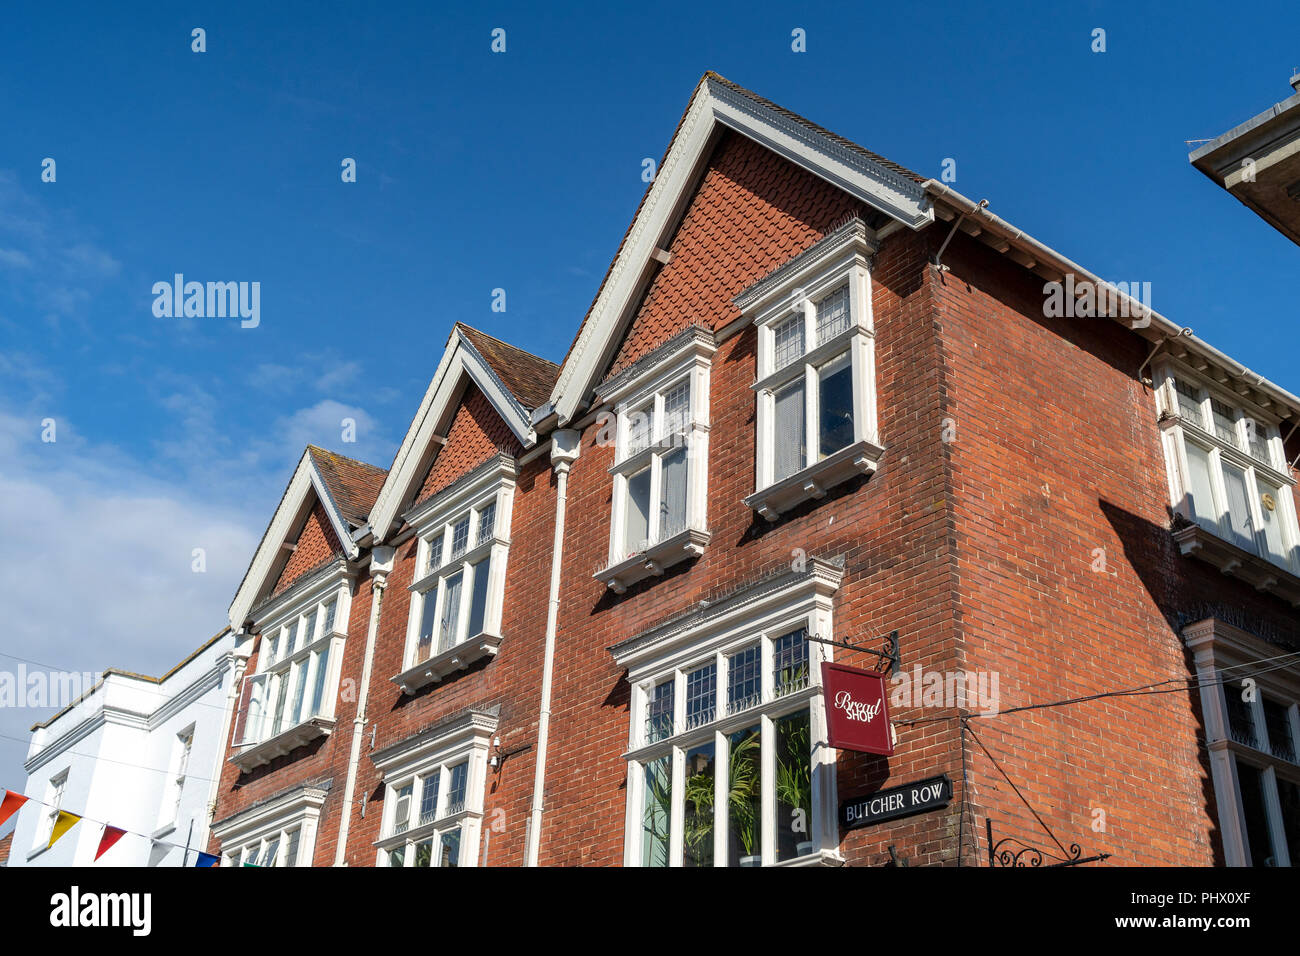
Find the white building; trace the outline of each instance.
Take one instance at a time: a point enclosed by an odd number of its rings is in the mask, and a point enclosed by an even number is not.
[[[215,784],[229,726],[232,696],[242,669],[232,633],[226,628],[159,679],[110,668],[87,694],[48,720],[35,726],[24,768],[29,776],[24,792],[30,799],[19,812],[8,863],[12,866],[83,866],[92,864],[106,824],[128,831],[98,862],[104,866],[194,866],[197,849],[206,846]],[[51,829],[60,809],[84,818],[49,848]]]

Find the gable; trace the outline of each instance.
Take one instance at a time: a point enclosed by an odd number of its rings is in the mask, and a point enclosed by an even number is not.
[[[653,180],[563,364],[549,403],[534,416],[540,423],[552,414],[562,427],[574,420],[615,358],[615,352],[656,273],[665,246],[669,245],[721,139],[727,131],[745,138],[861,202],[872,214],[863,218],[874,227],[889,220],[918,231],[934,221],[933,203],[922,184],[927,180],[709,72],[700,81]]]
[[[278,594],[287,589],[299,577],[333,558],[343,554],[343,548],[322,503],[317,499],[294,543],[294,549],[279,576],[271,594]]]
[[[421,501],[434,495],[498,454],[517,457],[524,448],[481,390],[471,383],[467,388],[448,430],[446,441],[432,463],[418,491],[408,503]]]
[[[671,259],[657,271],[606,375],[616,374],[692,324],[717,331],[741,315],[733,300],[737,294],[815,243],[850,217],[867,215],[864,203],[740,134],[727,133],[720,139],[668,249]]]

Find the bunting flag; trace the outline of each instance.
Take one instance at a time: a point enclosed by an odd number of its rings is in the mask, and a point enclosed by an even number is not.
[[[3,799],[0,803],[0,825],[3,825],[28,799],[26,796],[6,789]]]
[[[94,858],[96,861],[119,840],[125,835],[126,831],[120,828],[108,825],[104,825],[103,832],[100,843]]]
[[[77,823],[81,820],[80,816],[65,811],[59,810],[51,834],[47,848],[51,847]]]
[[[196,867],[217,867],[220,861],[220,857],[215,855],[209,854],[197,850],[197,856]]]

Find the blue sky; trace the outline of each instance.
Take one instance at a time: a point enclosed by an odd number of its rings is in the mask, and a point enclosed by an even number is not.
[[[1298,250],[1188,165],[1186,140],[1212,138],[1291,93],[1286,81],[1300,62],[1300,5],[1253,4],[1239,15],[1208,3],[1002,3],[995,13],[969,4],[787,4],[757,1],[742,4],[488,5],[261,3],[58,4],[7,11],[1,36],[0,161],[0,520],[16,539],[0,558],[0,596],[9,612],[0,652],[80,671],[116,666],[159,674],[222,626],[228,602],[306,441],[387,466],[438,360],[453,321],[461,320],[556,361],[563,355],[643,193],[642,158],[660,157],[701,73],[709,68],[921,173],[938,177],[945,157],[957,160],[956,188],[1105,278],[1151,282],[1153,307],[1285,387],[1298,392],[1293,304]],[[180,272],[195,280],[260,282],[261,325],[242,330],[237,320],[155,318],[151,286]],[[27,726],[47,711],[0,710],[0,786],[20,787]],[[341,418],[357,420],[357,443],[340,443]],[[343,158],[356,158],[357,183],[340,182]],[[206,29],[206,53],[191,52],[192,28]],[[491,53],[491,30],[506,30],[506,53]],[[41,182],[43,158],[56,160],[57,182]],[[506,313],[491,311],[492,289],[506,289]],[[192,548],[206,550],[206,573],[192,572]],[[56,420],[57,442],[40,441],[44,418]],[[806,30],[807,53],[791,51],[793,29]],[[1091,52],[1096,27],[1106,30],[1106,53]]]

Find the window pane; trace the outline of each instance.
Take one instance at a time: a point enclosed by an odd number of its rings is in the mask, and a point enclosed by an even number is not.
[[[464,571],[458,571],[447,579],[444,585],[442,611],[439,622],[439,652],[445,651],[457,643],[456,629],[459,621],[460,601]]]
[[[298,861],[298,854],[300,838],[300,831],[294,828],[287,836],[287,840],[286,849],[284,857],[284,866],[289,867],[293,867],[297,865]]]
[[[633,455],[649,446],[651,428],[652,406],[646,406],[629,413],[628,430],[628,443],[627,456]]]
[[[396,868],[401,868],[404,864],[405,845],[389,851],[389,861],[388,866]]]
[[[262,867],[273,867],[277,865],[277,857],[280,843],[279,836],[271,839],[266,843],[264,852],[261,863]]]
[[[687,674],[686,681],[685,721],[687,730],[712,722],[715,718],[717,689],[716,684],[716,661],[710,663]]]
[[[774,393],[774,414],[773,431],[774,453],[773,480],[778,481],[795,473],[805,467],[805,418],[804,381],[799,379]]]
[[[715,746],[711,742],[686,752],[685,759],[683,857],[683,867],[708,867],[713,865],[714,858],[715,796]]]
[[[290,726],[296,726],[303,721],[303,709],[306,697],[306,687],[308,675],[307,670],[310,658],[306,658],[301,662],[293,665],[291,673],[291,680],[294,688],[290,722]]]
[[[462,556],[468,548],[470,517],[467,515],[453,526],[452,531],[450,560],[455,560]]]
[[[413,866],[423,868],[431,867],[433,848],[433,838],[415,844],[414,851],[414,855]]]
[[[265,704],[267,675],[258,675],[250,681],[248,708],[243,738],[245,742],[257,742],[263,740],[263,720],[265,712]]]
[[[276,702],[274,707],[272,723],[273,727],[272,734],[277,734],[287,729],[285,707],[288,688],[288,671],[280,674],[275,678],[276,692]]]
[[[774,721],[776,748],[776,845],[778,861],[786,860],[812,852],[811,821],[811,760],[809,711],[803,710]]]
[[[646,742],[651,743],[664,739],[672,735],[673,727],[674,693],[674,681],[669,679],[652,688],[647,701]]]
[[[1237,680],[1221,673],[1223,681],[1222,687],[1224,692],[1229,725],[1229,735],[1236,742],[1247,746],[1256,747],[1256,742],[1252,705],[1244,699],[1245,691]]]
[[[1274,756],[1294,763],[1296,758],[1291,732],[1288,707],[1265,696],[1262,701],[1266,728],[1268,734],[1270,750]],[[1295,864],[1300,865],[1299,859]],[[1300,851],[1299,845],[1296,851]]]
[[[1236,763],[1252,867],[1275,866],[1276,862],[1269,832],[1263,794],[1263,783],[1261,771],[1238,760]]]
[[[728,663],[728,713],[735,713],[758,704],[761,696],[761,649],[755,645],[730,656]]]
[[[439,867],[459,867],[460,845],[461,831],[457,828],[440,834],[440,854]]]
[[[796,314],[774,327],[774,370],[778,370],[787,366],[801,357],[804,353],[804,334],[805,322],[802,314]]]
[[[321,715],[329,664],[329,647],[327,643],[314,655],[316,659],[315,682],[312,696],[311,715]]]
[[[1278,775],[1277,786],[1283,823],[1283,829],[1289,850],[1292,867],[1300,865],[1300,813],[1300,786]]]
[[[1249,452],[1253,458],[1266,464],[1271,464],[1272,459],[1268,442],[1268,430],[1265,424],[1247,416],[1244,420],[1247,439],[1247,444]]]
[[[1210,475],[1210,459],[1209,452],[1201,446],[1193,442],[1186,442],[1186,453],[1189,469],[1189,506],[1193,519],[1207,528],[1217,528],[1217,509],[1214,500]]]
[[[1190,421],[1203,429],[1204,423],[1201,411],[1201,404],[1198,389],[1183,381],[1175,378],[1174,383],[1181,417]]]
[[[667,391],[664,396],[665,420],[663,430],[664,437],[685,433],[689,419],[690,382],[686,380],[678,383]]]
[[[642,867],[667,867],[669,857],[669,827],[671,804],[671,758],[666,756],[645,764],[644,772],[644,797],[642,851]]]
[[[1272,558],[1285,562],[1289,556],[1282,523],[1281,500],[1282,493],[1280,488],[1261,480],[1257,482],[1260,492],[1260,508],[1268,553]]]
[[[449,784],[447,806],[445,810],[445,815],[451,815],[461,812],[464,808],[466,798],[468,763],[464,762],[449,768]]]
[[[307,618],[304,634],[303,641],[304,646],[311,643],[316,638],[316,628],[318,613],[317,609],[313,607]]]
[[[819,386],[819,457],[823,458],[852,443],[854,435],[852,373],[850,357],[847,352],[818,368]]]
[[[1235,420],[1235,413],[1233,408],[1225,403],[1211,398],[1211,408],[1215,433],[1223,441],[1233,447],[1240,447]]]
[[[292,623],[285,628],[285,632],[284,645],[282,653],[282,657],[289,657],[297,648],[298,626],[297,618]]]
[[[805,630],[801,629],[776,639],[773,643],[773,684],[776,697],[802,689],[809,684],[808,647]]]
[[[846,285],[824,297],[817,307],[817,331],[818,344],[823,344],[848,329],[850,324],[849,289]]]
[[[761,862],[761,730],[759,724],[729,735],[730,751],[728,785],[728,864],[732,866],[759,866]]]
[[[325,605],[325,616],[322,628],[322,634],[330,634],[334,629],[337,604],[337,597]]]
[[[436,584],[421,596],[423,603],[419,631],[417,637],[417,650],[415,663],[419,663],[432,655],[433,637],[436,630],[437,590]]]
[[[396,799],[394,811],[393,826],[392,832],[396,834],[404,832],[409,829],[410,823],[411,804],[413,792],[413,784],[407,784],[396,790]]]
[[[482,507],[479,513],[479,522],[477,540],[478,545],[485,543],[493,537],[495,530],[495,515],[496,505],[494,501],[488,503]]]
[[[1258,550],[1255,543],[1247,489],[1246,473],[1232,464],[1223,463],[1224,484],[1227,493],[1229,530],[1234,542],[1244,549],[1254,552]]]
[[[483,631],[486,607],[488,586],[490,575],[490,556],[472,565],[471,570],[473,580],[467,637],[479,634]]]
[[[687,476],[687,450],[683,447],[673,450],[661,458],[661,494],[658,539],[662,541],[686,528]]]
[[[419,820],[420,826],[429,823],[436,818],[440,777],[440,771],[435,771],[422,780],[420,816]]]
[[[648,529],[651,471],[647,468],[627,479],[627,490],[624,527],[624,557],[645,549]]]

